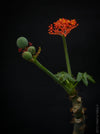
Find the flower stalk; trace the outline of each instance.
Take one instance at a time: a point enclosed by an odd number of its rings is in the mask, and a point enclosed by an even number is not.
[[[68,72],[71,76],[72,72],[71,74],[71,68],[69,58],[67,46],[66,40],[65,36],[62,36],[63,43],[65,55],[66,63],[68,71]]]

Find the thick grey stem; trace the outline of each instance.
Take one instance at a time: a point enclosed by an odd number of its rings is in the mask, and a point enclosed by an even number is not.
[[[82,107],[82,103],[81,96],[80,98],[77,94],[76,96],[70,96],[70,97],[72,101],[72,106],[73,106],[71,110],[72,113],[73,111],[73,116],[74,116],[73,120],[74,126],[73,134],[84,134],[85,128],[85,118],[84,111],[85,113],[85,108]]]

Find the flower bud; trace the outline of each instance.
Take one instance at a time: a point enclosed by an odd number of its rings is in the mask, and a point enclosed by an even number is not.
[[[18,38],[16,43],[17,43],[18,48],[23,48],[23,49],[28,46],[28,40],[24,37],[20,37]]]
[[[28,46],[28,50],[31,54],[35,54],[36,52],[36,50],[34,46],[30,46],[29,48]]]
[[[26,60],[28,60],[32,59],[32,54],[30,52],[26,51],[22,53],[22,57]]]

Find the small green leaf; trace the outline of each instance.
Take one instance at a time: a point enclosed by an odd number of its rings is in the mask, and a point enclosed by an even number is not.
[[[83,78],[82,80],[85,85],[88,86],[88,82],[87,78],[85,79]]]
[[[59,73],[55,74],[57,78],[63,82],[67,80],[71,82],[75,82],[76,81],[71,75],[66,72],[62,71],[63,72],[57,72]]]
[[[59,72],[56,74],[55,75],[58,79],[59,80],[62,82],[64,82],[66,79],[65,72]]]
[[[83,75],[81,72],[78,72],[77,77],[76,81],[77,80],[79,83],[82,79]]]
[[[85,85],[88,86],[87,74],[86,71],[83,75],[82,80]]]
[[[92,76],[87,74],[87,76],[88,80],[92,82],[92,83],[96,83],[96,82],[92,77]]]
[[[74,82],[76,81],[70,74],[66,73],[66,77],[69,81]]]

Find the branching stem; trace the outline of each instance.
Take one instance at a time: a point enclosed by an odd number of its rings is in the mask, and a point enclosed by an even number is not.
[[[72,95],[77,92],[76,91],[75,89],[70,89],[67,87],[66,86],[66,85],[56,78],[58,77],[54,76],[56,75],[54,74],[40,63],[36,58],[33,58],[29,61],[33,63],[40,69],[44,72],[50,77],[57,83],[62,87],[63,87],[66,92],[70,95]]]

